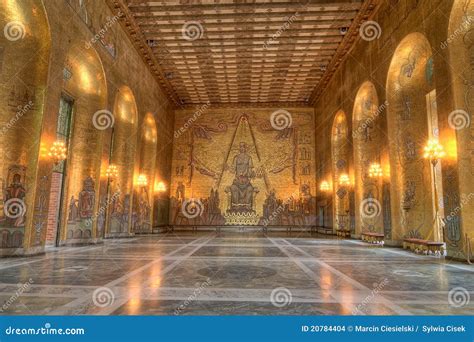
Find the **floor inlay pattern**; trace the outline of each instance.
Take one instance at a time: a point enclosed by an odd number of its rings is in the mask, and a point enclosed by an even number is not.
[[[407,314],[473,314],[474,301],[453,301],[454,295],[461,294],[467,299],[474,298],[474,267],[453,261],[411,254],[400,249],[367,245],[358,241],[311,236],[299,233],[264,236],[256,233],[222,234],[181,232],[108,241],[101,245],[52,249],[45,255],[28,258],[0,259],[0,315],[20,314],[55,315],[59,314],[126,315],[347,315],[355,314],[372,315]]]

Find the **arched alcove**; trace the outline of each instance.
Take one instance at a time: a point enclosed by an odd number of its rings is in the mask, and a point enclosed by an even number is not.
[[[382,212],[384,178],[387,168],[382,162],[382,149],[383,133],[380,126],[380,116],[385,106],[380,106],[374,83],[367,81],[360,86],[356,95],[353,111],[353,139],[354,161],[355,187],[356,227],[356,236],[363,232],[372,232],[383,233],[383,216]]]
[[[65,130],[68,151],[65,163],[66,177],[63,198],[61,233],[61,241],[76,242],[89,241],[98,237],[97,222],[102,223],[105,217],[104,210],[98,211],[98,193],[100,177],[101,155],[104,131],[113,127],[114,119],[112,113],[106,110],[107,89],[104,71],[99,56],[93,47],[86,48],[85,42],[78,42],[71,47],[67,55],[64,68],[63,89],[63,96],[68,100],[61,102],[61,106],[70,105],[72,114],[70,120],[64,119],[63,123],[71,128]],[[61,125],[61,118],[59,118],[58,133]]]
[[[350,229],[350,196],[352,183],[349,174],[349,160],[350,146],[348,138],[348,125],[346,116],[344,112],[341,110],[336,113],[333,123],[331,134],[331,150],[332,160],[333,180],[334,214],[335,229]]]
[[[35,194],[44,190],[43,184],[37,182],[37,170],[40,148],[39,143],[43,120],[44,95],[46,89],[51,45],[50,31],[42,0],[27,0],[23,1],[0,1],[0,26],[2,30],[0,37],[0,105],[2,109],[0,115],[0,249],[11,249],[1,254],[14,253],[17,248],[26,247],[40,243],[42,231],[33,229],[33,217]]]
[[[406,237],[413,237],[434,240],[441,240],[441,232],[434,217],[435,208],[439,207],[434,195],[434,174],[438,174],[437,181],[441,181],[439,162],[433,175],[430,161],[423,158],[423,150],[429,139],[437,139],[439,134],[436,100],[436,93],[433,80],[433,64],[431,48],[429,43],[424,35],[420,33],[411,33],[404,38],[397,47],[391,62],[387,78],[386,95],[388,103],[388,115],[387,120],[391,167],[390,165],[393,221],[393,238],[398,241]],[[441,192],[441,187],[438,183],[437,190]]]
[[[139,174],[135,177],[135,193],[133,211],[133,232],[147,233],[152,231],[152,208],[153,192],[157,146],[157,131],[155,119],[152,113],[147,113],[144,118],[141,128],[140,145]],[[146,180],[146,184],[143,184],[144,180]]]
[[[474,18],[474,2],[465,0],[454,0],[449,22],[448,39],[443,48],[449,49],[449,62],[453,99],[453,106],[447,115],[448,127],[445,140],[448,148],[448,167],[443,178],[445,193],[444,200],[446,220],[445,235],[449,254],[461,258],[466,252],[465,233],[470,240],[474,237],[474,196],[474,157],[473,150],[474,124],[473,120],[474,104],[474,64],[472,63],[474,54],[474,27],[472,18]],[[458,177],[458,185],[456,181],[456,173]]]
[[[137,139],[138,117],[136,102],[133,93],[130,88],[126,86],[121,86],[118,91],[115,99],[114,112],[115,123],[113,128],[111,152],[110,165],[116,167],[117,175],[109,178],[109,195],[112,205],[109,207],[107,236],[128,235],[130,231],[130,227],[132,208],[133,182],[134,173],[135,155]]]

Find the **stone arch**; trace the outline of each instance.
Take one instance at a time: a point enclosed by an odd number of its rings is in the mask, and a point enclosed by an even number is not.
[[[385,104],[380,105],[376,89],[372,82],[366,81],[358,89],[355,99],[353,111],[353,131],[352,133],[353,139],[355,189],[356,225],[356,236],[362,232],[369,231],[383,233],[382,202],[384,176],[380,177],[370,177],[369,172],[371,166],[380,166],[386,176],[387,168],[382,162],[381,145],[383,141],[383,133],[381,129],[381,120],[380,116],[385,108]]]
[[[460,257],[465,253],[464,238],[465,233],[471,240],[474,236],[474,228],[472,224],[474,220],[474,125],[473,121],[474,105],[474,2],[466,0],[455,0],[451,11],[448,30],[448,38],[446,42],[442,43],[441,48],[447,48],[451,75],[451,80],[454,104],[448,116],[448,128],[445,133],[448,146],[448,162],[452,160],[452,167],[448,167],[443,178],[445,193],[444,200],[446,220],[445,234],[449,255]],[[456,173],[460,184],[456,184]]]
[[[128,235],[130,231],[130,227],[131,217],[135,155],[137,141],[138,115],[137,107],[134,95],[131,89],[127,86],[123,86],[118,89],[115,99],[113,115],[114,114],[115,123],[113,128],[110,164],[116,166],[118,171],[117,177],[109,178],[109,196],[112,200],[112,204],[109,208],[108,223],[108,230],[107,235]]]
[[[157,129],[155,119],[152,113],[147,113],[144,118],[141,128],[140,143],[140,152],[138,170],[139,168],[138,176],[135,177],[136,182],[140,176],[145,176],[148,184],[145,186],[135,186],[134,212],[133,215],[134,216],[133,229],[136,232],[151,232],[152,228],[153,189],[154,183],[157,148]]]
[[[349,164],[350,154],[349,156],[350,147],[348,133],[349,129],[347,119],[344,111],[339,110],[334,117],[331,134],[331,149],[333,176],[334,220],[336,229],[349,229],[350,227],[349,207],[350,203],[350,188],[351,184],[349,173]],[[349,177],[349,184],[340,184],[341,177]]]
[[[0,1],[0,26],[2,30],[0,37],[0,101],[2,110],[0,116],[0,216],[1,244],[2,248],[12,248],[13,253],[17,248],[28,247],[34,243],[39,243],[41,236],[33,230],[34,199],[37,188],[37,173],[40,148],[39,144],[44,114],[44,100],[47,83],[51,45],[50,30],[43,2],[39,0],[27,0],[23,1]],[[6,214],[10,210],[18,210],[19,217],[13,217]],[[6,250],[3,254],[9,254]]]
[[[431,47],[427,39],[423,34],[416,32],[407,35],[399,44],[392,58],[388,73],[386,89],[386,96],[388,103],[387,127],[390,151],[391,201],[393,217],[393,239],[400,240],[406,237],[414,237],[433,240],[441,240],[441,231],[436,226],[434,218],[435,213],[434,188],[433,178],[430,161],[423,159],[423,149],[429,139],[437,139],[439,134],[436,107],[436,96],[433,79],[433,63]],[[439,163],[435,173],[440,173]],[[439,183],[436,188],[441,191]]]
[[[64,69],[63,92],[68,95],[73,103],[73,110],[66,163],[66,181],[63,199],[61,240],[71,240],[67,242],[89,242],[89,240],[97,237],[97,221],[101,219],[98,214],[98,195],[102,157],[101,155],[104,131],[113,127],[114,121],[113,114],[106,109],[107,97],[107,89],[105,75],[100,57],[95,50],[84,42],[77,42],[70,49],[67,55]]]

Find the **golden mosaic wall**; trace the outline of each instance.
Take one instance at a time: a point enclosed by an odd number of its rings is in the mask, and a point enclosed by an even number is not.
[[[173,156],[171,193],[173,206],[170,211],[171,224],[179,225],[254,224],[265,224],[265,217],[270,225],[287,225],[310,224],[314,217],[314,198],[316,189],[314,179],[314,151],[313,110],[306,108],[247,108],[243,109],[231,108],[214,108],[204,105],[194,109],[176,111],[175,121],[175,137],[173,145]],[[193,199],[197,202],[190,209],[197,209],[198,214],[187,213],[186,206],[182,203]],[[281,206],[282,213],[270,215]]]
[[[0,124],[7,129],[1,136],[2,157],[0,176],[4,196],[0,200],[2,206],[12,196],[23,201],[22,214],[14,218],[0,218],[0,254],[31,254],[43,251],[47,235],[50,243],[54,244],[59,227],[59,244],[99,242],[106,231],[112,232],[110,216],[113,205],[127,207],[126,200],[122,197],[120,203],[111,203],[114,187],[119,183],[122,196],[127,192],[133,196],[134,180],[142,168],[148,174],[150,181],[147,210],[141,210],[139,206],[132,212],[133,199],[129,201],[130,211],[124,210],[122,217],[128,216],[130,221],[120,228],[120,235],[132,235],[132,225],[145,215],[149,232],[152,225],[167,225],[173,119],[173,108],[161,90],[153,76],[121,27],[119,20],[103,1],[55,0],[27,0],[23,1],[5,1],[0,4],[0,20],[3,28],[10,22],[10,39],[4,34],[0,35],[0,73],[2,85],[0,89]],[[72,99],[73,107],[71,134],[65,164],[65,183],[63,194],[57,175],[62,163],[55,164],[48,153],[54,141],[58,139],[58,118],[62,95]],[[135,150],[148,150],[149,142],[141,138],[143,126],[149,126],[149,115],[153,117],[154,145],[161,145],[160,154],[147,154],[147,166],[142,166]],[[93,125],[94,114],[98,111],[110,112],[116,125],[99,129]],[[153,185],[154,178],[158,178],[165,184],[159,192],[161,199],[156,221],[152,221],[153,198],[157,192]],[[118,177],[109,189],[106,171],[111,162],[120,167]],[[61,223],[50,219],[58,217],[56,210],[60,213]]]
[[[474,204],[473,179],[473,136],[471,92],[473,79],[472,62],[473,2],[469,0],[443,1],[419,1],[401,0],[395,5],[385,1],[373,19],[379,27],[373,39],[360,39],[335,74],[325,91],[315,104],[317,176],[318,185],[334,177],[335,165],[330,151],[333,123],[340,110],[347,114],[348,121],[350,157],[349,174],[353,169],[355,198],[354,204],[355,228],[353,235],[358,237],[362,231],[384,232],[387,244],[400,245],[404,238],[413,237],[446,242],[449,256],[460,258],[466,257],[465,234],[472,239],[474,232],[472,224]],[[423,157],[423,149],[429,139],[439,140],[447,155],[432,169],[430,162]],[[368,196],[371,184],[364,180],[368,173],[371,161],[379,162],[383,174],[377,182],[377,190]],[[367,221],[362,218],[362,204],[367,197],[377,200],[378,220]],[[374,127],[363,126],[369,116],[375,119],[368,122]],[[372,135],[370,141],[366,136],[367,132]],[[365,105],[370,97],[371,106]],[[436,183],[437,201],[434,191]]]

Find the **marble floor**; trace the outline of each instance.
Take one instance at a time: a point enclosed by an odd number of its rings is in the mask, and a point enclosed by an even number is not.
[[[69,315],[85,314],[100,315],[342,315],[377,315],[444,314],[474,314],[474,266],[428,256],[420,256],[395,248],[373,246],[357,241],[305,235],[301,233],[260,235],[255,233],[216,234],[208,233],[172,233],[106,241],[100,245],[54,249],[38,257],[0,259],[0,314]]]

